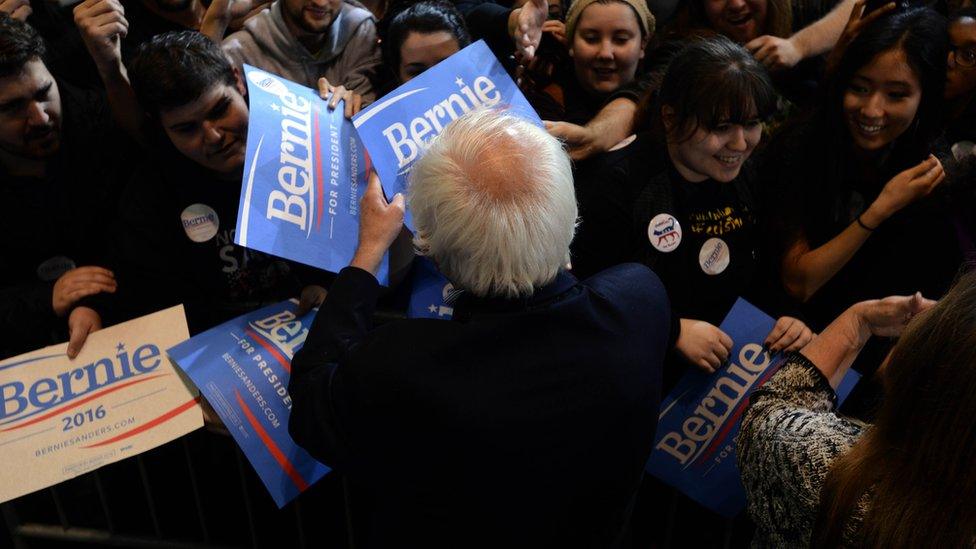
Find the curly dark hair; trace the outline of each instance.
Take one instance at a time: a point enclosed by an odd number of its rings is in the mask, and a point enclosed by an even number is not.
[[[43,60],[46,53],[46,48],[42,39],[35,29],[26,23],[13,18],[7,14],[0,12],[0,77],[4,77],[19,73],[27,62],[34,60]]]
[[[128,68],[130,82],[140,104],[150,115],[157,116],[161,112],[185,105],[201,96],[214,85],[222,83],[232,86],[236,85],[236,77],[232,66],[218,45],[197,31],[173,31],[156,36],[141,45]]]

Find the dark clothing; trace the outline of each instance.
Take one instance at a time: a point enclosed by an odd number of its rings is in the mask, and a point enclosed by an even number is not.
[[[0,358],[28,351],[66,339],[65,319],[56,318],[52,306],[52,290],[55,281],[71,268],[88,265],[105,265],[109,247],[109,229],[122,183],[128,175],[126,142],[111,125],[107,105],[97,93],[83,91],[58,81],[62,107],[60,149],[47,164],[45,177],[11,176],[0,167],[0,204],[6,205],[4,215],[0,217],[0,310]]]
[[[859,215],[871,205],[891,178],[923,160],[924,156],[891,149],[880,155],[872,165],[851,153],[846,143],[825,143],[805,126],[797,126],[776,137],[763,155],[762,166],[763,188],[770,193],[770,227],[765,233],[773,239],[768,246],[775,251],[774,265],[780,265],[782,256],[796,242],[803,237],[814,250],[827,243],[852,224]],[[942,297],[955,277],[962,259],[955,227],[952,222],[951,206],[946,188],[937,188],[933,193],[903,208],[876,228],[848,262],[804,304],[803,308],[814,330],[822,329],[847,308],[858,301],[894,295],[909,295],[919,291],[929,298]]]
[[[194,30],[177,23],[168,20],[147,9],[143,4],[142,0],[121,0],[125,11],[125,17],[129,24],[128,31],[121,45],[123,62],[127,64],[135,54],[141,44],[148,41],[154,36],[173,31]]]
[[[94,63],[83,42],[79,32],[74,23],[72,10],[75,5],[62,7],[56,2],[48,0],[31,0],[32,13],[26,21],[42,36],[46,46],[45,64],[51,73],[60,81],[66,81],[76,86],[87,89],[103,89],[103,84]]]
[[[596,115],[605,103],[606,96],[596,96],[588,94],[582,87],[571,69],[556,67],[555,78],[545,87],[541,89],[531,89],[525,91],[526,98],[542,120],[570,122],[579,125],[585,125]]]
[[[514,68],[514,61],[512,57],[514,50],[514,43],[508,32],[508,19],[512,9],[512,2],[505,0],[453,0],[455,5],[464,18],[473,40],[483,39],[496,56],[508,70]]]
[[[359,269],[346,268],[338,275],[301,351],[294,358],[289,389],[294,403],[289,426],[292,436],[315,457],[345,473],[376,500],[368,547],[618,547],[653,440],[660,400],[660,367],[669,333],[669,306],[660,280],[642,265],[621,265],[581,282],[566,272],[527,299],[478,299],[466,294],[457,301],[453,321],[418,319],[393,322],[370,332],[370,319],[380,288],[374,277]]]
[[[179,303],[184,303],[191,335],[267,304],[298,296],[302,286],[288,262],[233,244],[240,194],[240,182],[222,180],[176,153],[161,153],[137,168],[120,202],[115,248],[119,290],[111,307],[120,310],[120,320],[142,315]]]
[[[684,180],[674,168],[665,149],[646,134],[639,134],[632,144],[604,155],[584,167],[577,178],[577,193],[580,206],[581,223],[573,247],[573,270],[581,277],[626,261],[639,261],[652,268],[668,289],[675,318],[691,318],[719,325],[738,297],[744,297],[771,315],[792,314],[792,308],[780,289],[763,274],[758,226],[762,208],[758,198],[758,181],[748,161],[734,182],[723,183],[710,180],[694,183]],[[654,237],[649,226],[661,213],[677,220],[680,245],[666,250],[662,239],[677,238],[663,234]],[[702,250],[715,251],[717,246],[725,248],[718,255],[728,257],[728,266],[721,268],[702,258]]]

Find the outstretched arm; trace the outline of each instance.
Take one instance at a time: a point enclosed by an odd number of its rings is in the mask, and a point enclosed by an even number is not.
[[[144,144],[143,133],[144,113],[136,98],[129,82],[126,69],[122,62],[120,46],[128,31],[128,22],[124,16],[124,8],[119,0],[86,0],[73,9],[75,23],[88,50],[95,63],[106,90],[110,107],[116,124],[136,141]]]

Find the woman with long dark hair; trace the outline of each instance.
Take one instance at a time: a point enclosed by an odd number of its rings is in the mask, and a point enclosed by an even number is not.
[[[738,439],[737,454],[751,514],[758,527],[754,547],[972,547],[976,538],[976,391],[976,272],[965,275],[937,305],[917,295],[862,302],[850,307],[751,396]],[[903,333],[881,372],[885,396],[873,425],[836,415],[834,388],[870,336],[890,337]]]
[[[806,303],[806,310],[815,327],[824,325],[852,303],[868,298],[920,290],[933,296],[943,293],[957,270],[961,259],[954,231],[946,213],[946,201],[936,188],[945,176],[940,162],[931,153],[942,126],[941,108],[946,75],[947,41],[945,19],[928,8],[914,8],[882,18],[865,28],[847,48],[829,83],[819,112],[772,139],[764,167],[765,188],[774,193],[770,234],[784,287],[796,298]]]

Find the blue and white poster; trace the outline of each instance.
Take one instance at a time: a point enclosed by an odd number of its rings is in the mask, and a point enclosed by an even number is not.
[[[290,300],[252,312],[202,333],[168,350],[169,356],[192,380],[213,408],[244,453],[278,506],[282,507],[330,471],[329,467],[316,461],[303,449],[295,444],[288,432],[291,398],[287,389],[292,358],[305,342],[315,312],[296,319],[297,300]]]
[[[370,155],[387,197],[406,191],[409,170],[431,142],[452,121],[470,110],[482,106],[503,108],[543,126],[542,122],[516,85],[483,41],[479,40],[402,85],[353,117],[353,123]],[[408,209],[405,223],[410,230],[414,229]]]
[[[740,297],[719,328],[733,339],[734,345],[727,363],[711,375],[691,367],[662,403],[654,445],[646,470],[707,508],[726,517],[733,517],[744,509],[746,500],[737,465],[734,442],[751,393],[769,379],[784,362],[783,354],[771,355],[761,346],[775,323],[773,319]],[[860,374],[850,369],[837,390],[838,402],[843,402],[860,378]]]
[[[408,318],[427,318],[449,320],[453,318],[453,304],[460,293],[439,271],[432,261],[424,257],[417,256],[414,260],[413,270],[411,278],[411,293],[407,311]]]
[[[365,191],[369,160],[351,122],[344,118],[342,104],[330,111],[317,92],[245,64],[250,111],[244,174],[235,237],[236,244],[336,273],[351,262],[358,242],[359,201]],[[385,257],[377,278],[384,285],[388,279],[388,259]]]

